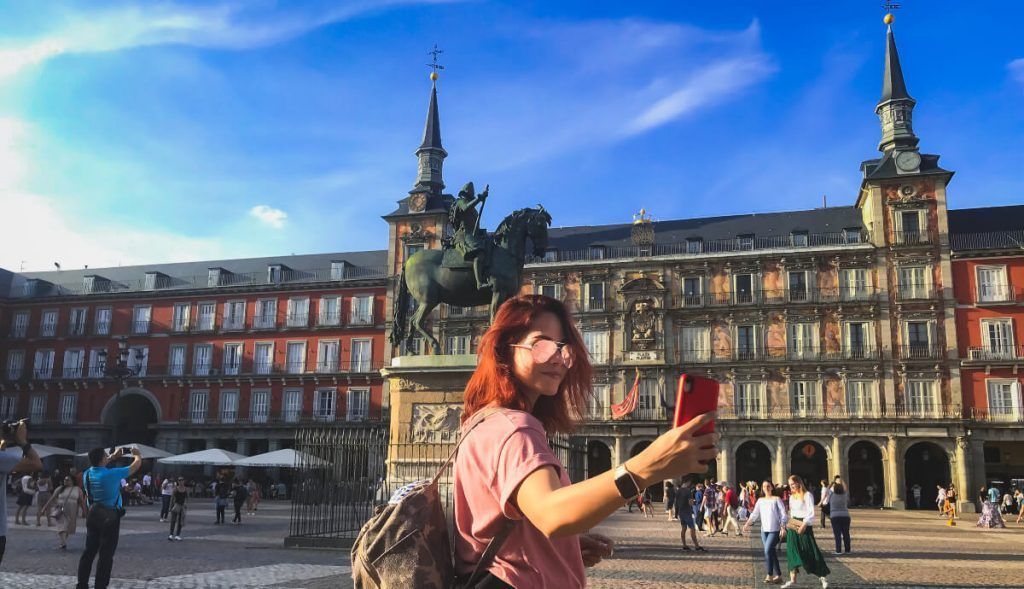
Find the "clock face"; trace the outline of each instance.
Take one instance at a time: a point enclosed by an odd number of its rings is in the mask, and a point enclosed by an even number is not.
[[[913,171],[918,169],[921,159],[920,155],[916,152],[901,152],[896,157],[896,164],[898,168],[904,171]]]

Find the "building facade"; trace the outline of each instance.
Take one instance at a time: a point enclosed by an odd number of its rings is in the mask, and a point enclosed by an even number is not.
[[[251,455],[291,445],[295,427],[303,423],[360,423],[382,419],[382,387],[379,372],[384,358],[385,252],[377,251],[8,275],[1,323],[3,372],[0,376],[0,414],[5,418],[30,417],[34,440],[83,451],[102,444],[135,442],[153,444],[174,453],[216,447]],[[123,374],[113,376],[119,360],[123,360]]]

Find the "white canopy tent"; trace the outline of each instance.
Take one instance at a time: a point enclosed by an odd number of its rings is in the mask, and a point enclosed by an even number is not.
[[[300,464],[305,467],[324,467],[330,464],[326,461],[305,453],[292,449],[281,449],[238,460],[233,465],[237,467],[269,467],[294,468]]]
[[[229,466],[233,465],[237,461],[246,457],[242,455],[228,451],[215,448],[157,459],[159,463],[165,465],[176,465]]]
[[[75,452],[64,448],[56,447],[40,444],[32,444],[32,447],[42,460],[51,456],[76,456]],[[13,447],[8,451],[15,452],[19,455],[22,455],[21,448]]]
[[[133,443],[128,444],[121,444],[116,447],[132,447],[140,450],[143,459],[159,459],[174,456],[171,453],[148,445]],[[76,454],[79,456],[84,457],[88,455],[88,452]]]

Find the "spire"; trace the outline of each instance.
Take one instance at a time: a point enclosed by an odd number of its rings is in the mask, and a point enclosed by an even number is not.
[[[422,143],[415,153],[418,159],[418,171],[417,178],[414,188],[409,192],[414,193],[440,194],[445,186],[442,175],[443,161],[448,154],[442,147],[436,83],[438,76],[436,69],[430,75],[432,86]]]
[[[436,80],[432,85],[432,89],[429,104],[423,139],[419,149],[430,148],[434,148],[443,149],[441,142],[440,125],[437,103],[437,97]]]
[[[886,14],[884,21],[887,26],[887,39],[882,94],[875,113],[880,117],[882,136],[878,149],[883,152],[898,150],[916,150],[919,141],[912,131],[912,112],[916,102],[909,94],[907,90],[891,25],[895,18],[890,14]]]

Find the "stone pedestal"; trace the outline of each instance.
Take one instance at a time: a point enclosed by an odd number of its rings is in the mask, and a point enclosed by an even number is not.
[[[390,408],[390,438],[387,474],[389,483],[393,486],[431,477],[450,452],[459,427],[463,404],[463,391],[477,363],[476,355],[427,355],[423,356],[404,356],[393,358],[390,366],[381,370],[382,376],[388,381]]]

